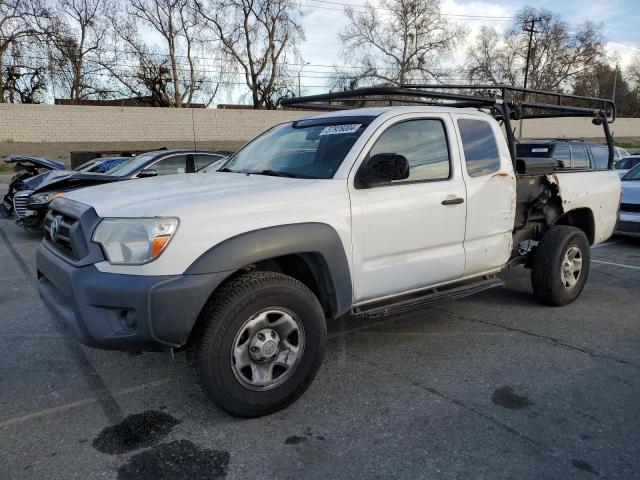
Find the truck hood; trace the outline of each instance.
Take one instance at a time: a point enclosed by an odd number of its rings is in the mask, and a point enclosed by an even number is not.
[[[178,215],[202,208],[214,209],[224,203],[228,206],[235,203],[241,198],[252,196],[258,201],[267,199],[261,194],[278,190],[303,186],[318,181],[313,179],[300,179],[233,173],[216,172],[172,175],[145,179],[137,179],[105,185],[92,186],[68,193],[65,197],[94,207],[98,215],[104,217],[112,216],[125,217],[171,215]]]

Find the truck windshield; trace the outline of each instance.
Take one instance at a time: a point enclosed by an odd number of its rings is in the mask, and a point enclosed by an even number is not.
[[[276,126],[258,137],[230,158],[218,171],[232,172],[302,178],[331,179],[353,145],[374,117],[336,117],[317,119],[303,120]]]

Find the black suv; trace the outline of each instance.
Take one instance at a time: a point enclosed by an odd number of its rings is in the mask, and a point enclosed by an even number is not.
[[[553,158],[557,163],[557,169],[567,169],[604,170],[608,169],[608,147],[602,144],[585,142],[577,140],[536,140],[518,143],[516,147],[516,153],[518,158]],[[614,158],[615,162],[619,158]]]

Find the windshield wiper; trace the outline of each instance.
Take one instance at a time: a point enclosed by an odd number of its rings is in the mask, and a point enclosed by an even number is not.
[[[269,169],[258,171],[251,171],[246,174],[254,174],[272,176],[278,177],[297,178],[304,178],[304,176],[295,173],[282,171],[278,171]]]
[[[223,167],[215,171],[220,172],[237,173],[241,173],[239,172],[235,172],[235,171],[230,169],[227,167]]]

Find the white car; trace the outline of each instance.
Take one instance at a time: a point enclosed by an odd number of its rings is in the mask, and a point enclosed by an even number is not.
[[[615,153],[614,161],[616,162],[624,158],[631,156],[631,154],[625,149],[621,147],[616,146],[614,147]]]
[[[150,178],[142,182],[122,182],[75,191],[54,201],[46,219],[46,235],[37,252],[39,291],[49,309],[66,323],[82,343],[99,348],[123,350],[187,348],[202,389],[225,411],[244,417],[264,415],[287,406],[304,392],[320,367],[326,334],[326,322],[346,314],[373,317],[402,311],[445,298],[457,298],[503,284],[495,275],[510,265],[521,264],[531,267],[534,294],[544,303],[563,306],[579,297],[589,274],[590,246],[605,241],[615,229],[621,184],[614,170],[554,173],[554,163],[515,158],[513,138],[508,145],[498,122],[491,116],[475,109],[440,106],[400,106],[336,111],[275,126],[234,154],[217,173]],[[478,97],[479,101],[493,106],[508,117],[507,101]]]
[[[619,219],[615,234],[627,236],[640,237],[640,164],[638,164],[622,178],[622,193],[620,206]]]

